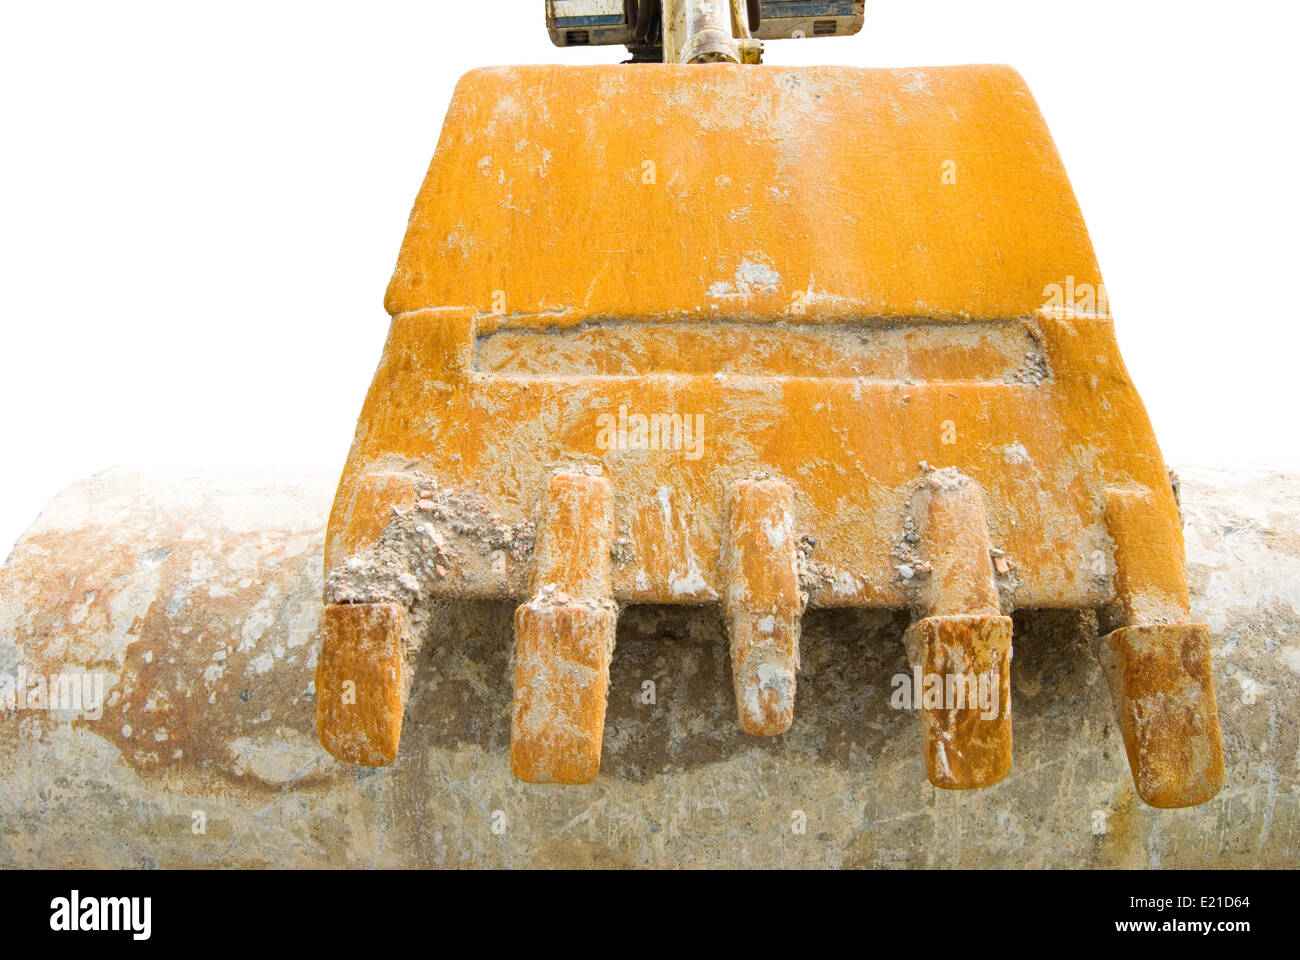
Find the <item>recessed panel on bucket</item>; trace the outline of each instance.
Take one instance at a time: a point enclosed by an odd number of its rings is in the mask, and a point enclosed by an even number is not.
[[[785,322],[765,323],[712,319],[695,322],[650,323],[632,320],[591,321],[570,327],[505,327],[477,338],[473,369],[479,372],[511,377],[632,377],[668,374],[865,379],[905,383],[916,381],[997,381],[1027,384],[1041,383],[1047,368],[1039,333],[1030,321],[957,322],[852,320],[838,323],[800,324]]]

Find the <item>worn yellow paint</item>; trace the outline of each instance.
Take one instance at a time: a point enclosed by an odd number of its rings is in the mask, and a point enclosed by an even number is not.
[[[975,541],[997,552],[997,583],[976,585],[984,605],[957,611],[1001,621],[992,601],[1031,607],[1111,605],[1178,581],[1184,561],[1174,493],[1144,409],[1119,354],[1100,272],[1074,196],[1043,119],[1019,75],[1004,66],[902,70],[718,66],[520,67],[477,70],[460,81],[386,294],[393,327],[363,409],[330,524],[326,572],[342,570],[390,510],[410,510],[411,489],[391,480],[403,472],[440,491],[466,491],[511,530],[539,520],[556,471],[598,473],[608,485],[612,520],[610,602],[717,603],[731,586],[724,558],[727,491],[758,477],[788,485],[797,521],[790,538],[814,546],[800,565],[801,588],[813,606],[903,606],[913,597],[894,548],[911,515],[914,486],[934,468],[950,468],[981,490],[986,528]],[[517,550],[453,550],[437,577],[418,584],[419,597],[531,597],[528,544]],[[1158,529],[1159,551],[1116,550],[1114,490],[1142,498],[1130,542]],[[665,429],[643,444],[629,422],[658,416]],[[697,424],[692,446],[681,443],[681,423]],[[595,775],[590,756],[571,777]],[[1009,727],[995,732],[1009,759]]]
[[[551,470],[567,464],[600,465],[614,486],[618,527],[645,561],[615,567],[615,596],[636,603],[716,600],[723,497],[730,484],[759,470],[784,478],[799,491],[802,531],[818,539],[817,561],[828,581],[809,598],[814,605],[902,605],[905,597],[889,554],[919,462],[960,468],[986,491],[993,543],[1013,558],[1022,580],[1017,601],[1030,606],[1100,604],[1110,596],[1089,558],[1110,548],[1103,518],[1105,486],[1133,483],[1172,512],[1172,492],[1143,408],[1120,361],[1108,315],[1048,304],[1051,285],[1101,292],[1101,278],[1071,191],[1041,118],[1017,74],[1005,68],[951,68],[919,72],[719,67],[515,68],[475,72],[462,81],[412,219],[387,300],[396,319],[357,432],[331,530],[339,532],[367,472],[411,462],[447,487],[472,487],[510,521],[533,517]],[[865,377],[827,376],[780,347],[783,336],[841,327],[909,329],[961,321],[1001,331],[1006,322],[1024,323],[1045,357],[1042,378],[961,379],[987,343],[954,347],[951,375],[931,360],[909,381],[892,368]],[[520,331],[516,353],[549,354],[554,327],[617,326],[624,343],[644,324],[643,373],[633,376],[502,376],[475,369],[475,340],[502,330]],[[736,358],[690,342],[690,372],[676,372],[664,323],[740,320],[770,326],[772,376],[721,375]],[[595,419],[621,409],[703,415],[704,455],[692,461],[676,451],[602,450]],[[499,596],[500,584],[485,581],[457,588]],[[330,566],[344,560],[348,548],[332,536]],[[641,182],[645,159],[655,162],[655,183]]]

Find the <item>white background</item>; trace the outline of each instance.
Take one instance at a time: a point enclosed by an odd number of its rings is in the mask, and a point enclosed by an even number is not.
[[[545,35],[542,0],[438,0],[350,3],[293,0],[0,2],[0,411],[5,433],[0,465],[0,557],[60,487],[108,466],[341,466],[387,330],[382,295],[457,76],[479,65],[530,62],[616,62],[623,49],[556,50]],[[1122,349],[1171,464],[1300,463],[1296,426],[1297,308],[1292,282],[1297,266],[1297,5],[1288,0],[1199,3],[1140,0],[868,0],[867,28],[858,38],[768,43],[766,62],[900,66],[1006,61],[1027,76],[1057,140],[1099,252]]]

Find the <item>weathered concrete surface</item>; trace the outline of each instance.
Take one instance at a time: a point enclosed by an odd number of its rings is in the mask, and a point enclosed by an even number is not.
[[[141,866],[959,866],[1286,867],[1300,864],[1300,478],[1262,471],[1182,471],[1194,613],[1211,624],[1227,772],[1222,794],[1198,808],[1161,811],[1144,806],[1135,794],[1102,672],[1093,656],[1091,616],[1073,612],[1017,613],[1013,671],[1015,739],[1013,769],[996,787],[966,792],[937,791],[926,780],[917,716],[889,707],[891,676],[907,672],[903,614],[813,610],[804,619],[796,723],[780,738],[754,738],[737,728],[723,617],[718,608],[629,607],[619,622],[600,776],[587,787],[525,785],[509,769],[512,603],[450,606],[425,639],[397,763],[379,771],[333,761],[316,743],[312,681],[318,647],[324,526],[336,476],[99,476],[61,493],[18,545],[0,574],[0,674],[85,671],[107,675],[107,704],[98,720],[27,708],[0,719],[0,867]]]

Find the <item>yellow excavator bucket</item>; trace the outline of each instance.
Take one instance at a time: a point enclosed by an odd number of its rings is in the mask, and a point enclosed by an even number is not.
[[[626,604],[718,604],[728,622],[738,723],[753,735],[781,735],[795,720],[801,615],[808,606],[910,608],[914,619],[905,641],[925,699],[919,704],[928,777],[939,788],[984,787],[1012,766],[1012,609],[1096,608],[1104,627],[1098,646],[1139,794],[1155,807],[1191,806],[1213,797],[1224,777],[1207,626],[1190,620],[1179,505],[1149,422],[1119,354],[1102,277],[1072,190],[1043,119],[1019,74],[1001,65],[899,70],[723,64],[489,68],[459,83],[386,295],[392,328],[361,416],[328,528],[325,639],[317,672],[319,737],[336,757],[373,766],[394,760],[422,628],[450,600],[518,601],[511,767],[525,781],[589,782],[597,774],[618,611]],[[988,687],[997,708],[961,700]]]

